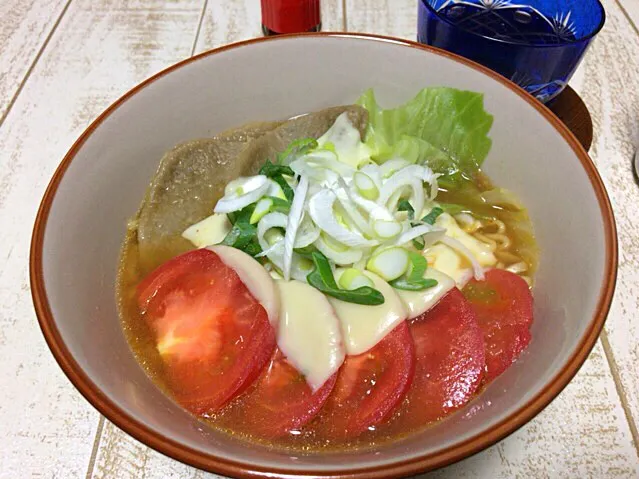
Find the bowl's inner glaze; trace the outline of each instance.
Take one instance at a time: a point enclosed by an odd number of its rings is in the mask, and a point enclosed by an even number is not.
[[[50,306],[64,343],[84,371],[113,403],[132,419],[168,438],[201,452],[263,468],[288,468],[310,472],[372,467],[440,451],[489,430],[543,391],[572,355],[589,328],[605,281],[606,251],[604,221],[591,181],[574,151],[542,114],[507,86],[448,57],[395,42],[336,36],[290,38],[254,43],[199,58],[144,86],[103,119],[79,147],[59,186],[50,211],[43,246],[43,277]],[[116,309],[114,285],[119,251],[128,218],[134,214],[162,154],[178,142],[208,135],[253,120],[280,119],[329,106],[352,102],[365,88],[374,87],[383,106],[405,101],[423,87],[440,85],[484,92],[486,109],[494,115],[493,146],[484,168],[497,184],[517,192],[529,210],[541,250],[535,297],[536,322],[533,327],[533,341],[521,359],[466,408],[448,420],[414,437],[373,451],[296,457],[257,446],[250,446],[208,429],[165,397],[146,376],[134,358],[123,335]]]

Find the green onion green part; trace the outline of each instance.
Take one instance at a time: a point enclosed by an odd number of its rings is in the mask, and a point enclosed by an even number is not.
[[[422,218],[422,222],[426,223],[430,225],[434,225],[435,222],[440,215],[444,213],[443,209],[439,207],[434,207],[427,215]]]
[[[415,212],[414,209],[408,200],[404,199],[403,199],[399,202],[398,207],[397,206],[398,211],[404,211],[408,212],[408,218],[409,220],[413,220],[415,216]]]
[[[384,297],[381,292],[373,288],[366,286],[360,287],[354,290],[350,291],[339,289],[334,277],[328,259],[323,254],[318,251],[314,251],[311,255],[315,267],[313,271],[307,275],[307,280],[310,285],[327,295],[346,302],[365,305],[379,305],[384,303]]]

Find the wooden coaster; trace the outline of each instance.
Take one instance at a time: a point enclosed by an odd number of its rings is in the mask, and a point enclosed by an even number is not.
[[[590,114],[586,106],[580,97],[570,86],[566,86],[562,93],[546,105],[571,131],[587,151],[589,150],[593,139],[593,126]]]

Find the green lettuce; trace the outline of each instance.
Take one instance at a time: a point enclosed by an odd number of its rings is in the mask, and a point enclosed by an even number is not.
[[[398,156],[406,159],[411,162],[426,164],[437,172],[452,176],[459,173],[471,176],[480,168],[491,147],[491,139],[487,136],[494,118],[483,109],[483,94],[442,87],[422,89],[414,99],[399,107],[392,109],[383,109],[378,105],[372,89],[367,90],[356,103],[367,109],[369,113],[369,123],[365,142],[373,152],[372,158],[379,163]]]

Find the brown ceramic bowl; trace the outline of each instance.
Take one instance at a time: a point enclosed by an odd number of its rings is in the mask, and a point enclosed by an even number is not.
[[[613,294],[617,263],[617,246],[613,215],[604,187],[590,158],[568,130],[541,104],[493,72],[453,55],[406,41],[365,35],[315,34],[245,42],[210,51],[175,65],[139,85],[114,104],[85,131],[61,163],[43,199],[34,230],[31,254],[31,284],[36,311],[48,344],[64,372],[85,397],[112,422],[136,438],[163,453],[193,466],[231,476],[260,477],[320,476],[373,478],[402,476],[429,470],[460,460],[500,440],[534,417],[562,390],[582,365],[601,331]],[[369,451],[298,455],[245,444],[208,428],[164,396],[147,377],[130,351],[121,330],[116,309],[114,285],[118,255],[127,219],[134,213],[163,152],[180,141],[209,135],[252,120],[282,119],[324,107],[351,102],[366,88],[374,87],[382,104],[391,105],[404,101],[428,85],[442,85],[484,92],[486,108],[494,114],[493,147],[484,168],[498,184],[517,192],[529,209],[542,253],[534,294],[536,321],[532,328],[533,340],[525,354],[475,401],[445,422],[410,438]]]

